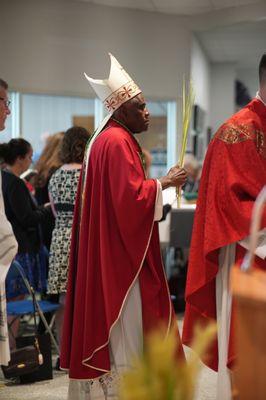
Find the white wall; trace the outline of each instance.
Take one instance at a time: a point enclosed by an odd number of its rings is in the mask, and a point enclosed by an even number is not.
[[[147,98],[174,99],[177,94],[178,79],[182,78],[183,74],[189,72],[190,58],[190,32],[184,25],[181,18],[153,13],[93,5],[83,2],[60,0],[47,0],[43,1],[29,0],[1,0],[1,22],[0,26],[1,52],[0,68],[1,74],[10,84],[11,88],[24,92],[39,92],[53,94],[95,96],[82,75],[84,70],[93,77],[106,77],[109,70],[109,62],[108,51],[112,52],[143,90]]]
[[[210,123],[209,122],[209,115],[208,111],[210,107],[210,92],[211,70],[210,61],[196,38],[193,37],[191,52],[191,75],[196,96],[195,99],[195,104],[198,104],[206,113],[206,124]]]
[[[235,87],[236,71],[235,64],[231,63],[212,63],[211,66],[211,103],[210,107],[211,115],[210,123],[213,134],[218,129],[220,125],[228,119],[235,111]]]
[[[203,147],[199,149],[199,159],[204,155],[204,150],[207,144],[206,141],[207,137],[206,135],[208,127],[210,123],[210,95],[211,73],[211,69],[210,62],[207,56],[198,41],[194,36],[193,38],[191,50],[191,76],[193,84],[195,91],[195,104],[199,106],[204,112],[204,120],[202,132],[200,134],[198,140],[198,145]]]
[[[247,88],[251,97],[255,96],[258,89],[259,85],[258,68],[254,69],[255,68],[240,68],[242,69],[237,69],[237,79],[241,81]]]

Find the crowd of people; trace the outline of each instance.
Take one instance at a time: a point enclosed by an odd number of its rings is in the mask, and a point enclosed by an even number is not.
[[[32,288],[43,296],[48,295],[49,300],[60,302],[60,295],[66,291],[68,260],[75,198],[81,165],[89,135],[86,129],[74,126],[64,133],[60,132],[50,137],[42,155],[35,167],[36,174],[31,178],[31,183],[21,178],[31,165],[33,150],[29,142],[22,138],[12,139],[7,143],[0,144],[0,157],[3,161],[2,176],[2,190],[6,216],[11,224],[18,246],[18,250],[14,260],[21,265]],[[15,274],[11,264],[6,280],[6,295],[7,301],[22,300],[28,292],[21,275]],[[19,319],[12,323],[12,317],[10,317],[10,346],[11,350],[16,347],[15,339],[18,333],[19,325]],[[58,340],[60,343],[61,322],[56,324]],[[59,308],[58,314],[62,319],[63,307]]]
[[[160,252],[158,224],[163,214],[162,191],[171,187],[183,187],[186,192],[199,193],[190,252],[186,296],[187,303],[182,342],[190,346],[195,325],[217,319],[220,323],[217,338],[208,362],[210,367],[219,372],[218,387],[218,398],[226,400],[231,396],[229,369],[234,369],[235,355],[232,303],[228,286],[228,276],[232,262],[243,259],[244,251],[240,241],[248,236],[252,209],[255,199],[266,183],[266,54],[262,57],[259,68],[260,87],[256,98],[221,127],[209,146],[202,171],[196,160],[187,155],[185,169],[174,165],[166,175],[157,179],[149,179],[149,155],[142,150],[134,135],[149,130],[149,114],[142,91],[114,57],[110,53],[111,65],[109,78],[101,80],[85,76],[109,113],[91,137],[85,128],[74,127],[49,137],[43,152],[34,167],[35,172],[27,183],[20,177],[32,163],[33,148],[29,142],[21,138],[0,145],[2,192],[0,189],[0,219],[1,263],[0,286],[2,318],[4,318],[5,298],[9,301],[26,296],[20,278],[12,276],[12,260],[19,262],[34,289],[55,299],[61,306],[56,314],[57,337],[60,344],[60,366],[69,372],[69,400],[88,400],[116,398],[119,375],[132,366],[132,358],[143,353],[145,335],[159,326],[167,336],[170,330],[175,330],[177,354],[180,361],[185,359]],[[5,119],[10,114],[7,83],[0,79],[0,130],[4,129]],[[7,363],[9,356],[6,324],[0,322],[0,363]],[[256,267],[266,269],[265,258],[256,257]],[[13,338],[17,335],[18,325],[13,324]],[[262,219],[262,231],[266,226],[266,213]],[[15,342],[11,338],[9,347],[14,348]]]
[[[64,309],[62,297],[66,291],[69,252],[75,200],[80,172],[86,145],[90,135],[86,129],[81,127],[73,127],[64,132],[59,132],[49,136],[42,152],[36,163],[32,164],[33,149],[30,143],[22,138],[12,139],[7,143],[0,143],[2,212],[11,225],[10,238],[5,245],[1,241],[1,252],[9,251],[11,236],[13,243],[12,247],[17,248],[16,253],[10,251],[10,268],[0,280],[6,286],[1,288],[7,301],[23,300],[29,293],[21,275],[17,274],[13,264],[19,263],[23,270],[32,288],[43,297],[63,305],[56,312],[56,334],[59,344]],[[9,349],[6,348],[5,353],[16,348],[16,337],[18,336],[20,319],[8,316],[9,332]],[[10,114],[7,93],[8,87],[6,81],[0,80],[0,90],[3,96],[1,107],[1,130],[3,130],[6,117]],[[9,356],[3,357],[4,352],[0,351],[0,364],[6,364],[6,360]],[[45,330],[41,321],[38,327],[39,334]],[[1,332],[1,341],[5,336],[5,342],[8,343],[6,328],[3,336]],[[52,315],[46,314],[48,322]]]

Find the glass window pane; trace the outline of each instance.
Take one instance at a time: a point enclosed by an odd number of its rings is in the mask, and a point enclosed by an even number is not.
[[[22,119],[22,127],[21,132],[23,137],[31,143],[35,153],[39,153],[43,147],[47,136],[57,132],[66,130],[74,125],[78,125],[85,126],[89,131],[93,131],[94,125],[94,99],[88,99],[75,97],[29,94],[23,94],[21,103],[22,107],[21,113]]]
[[[155,102],[151,101],[147,101],[147,107],[149,111],[150,115],[150,125],[148,131],[137,135],[137,139],[138,138],[143,149],[147,150],[151,155],[152,159],[149,174],[150,172],[150,177],[154,178],[159,177],[165,175],[167,168],[167,102],[159,101]]]

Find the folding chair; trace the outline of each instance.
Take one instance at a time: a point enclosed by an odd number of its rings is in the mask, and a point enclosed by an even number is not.
[[[13,260],[11,268],[13,269],[12,273],[20,275],[31,298],[27,300],[22,300],[7,302],[7,315],[15,317],[14,318],[10,325],[9,323],[9,328],[11,328],[15,320],[23,316],[29,315],[33,315],[34,313],[33,299],[35,298],[35,293],[28,280],[25,274],[23,269],[17,260]],[[58,355],[60,353],[58,344],[54,336],[51,328],[51,324],[49,325],[43,313],[56,311],[61,305],[44,300],[41,300],[36,302],[36,310],[45,327],[51,338],[51,340],[55,348]]]

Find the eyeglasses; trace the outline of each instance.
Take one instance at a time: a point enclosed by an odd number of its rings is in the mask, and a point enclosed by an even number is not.
[[[2,100],[7,108],[9,108],[9,107],[11,103],[11,101],[2,97],[0,97],[0,100]]]

